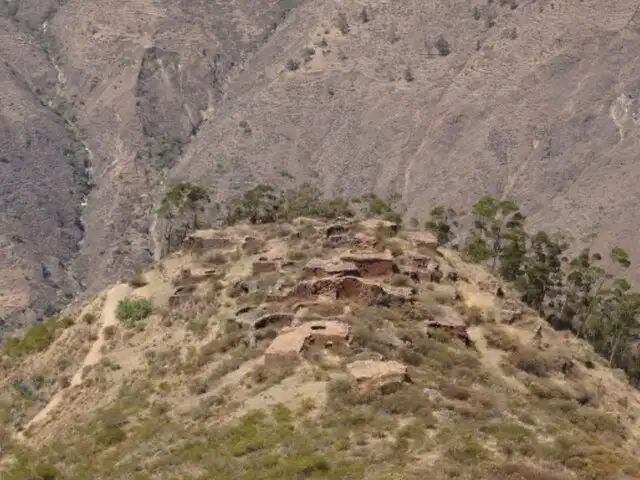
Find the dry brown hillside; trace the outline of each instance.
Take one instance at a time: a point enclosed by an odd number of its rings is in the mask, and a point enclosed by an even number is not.
[[[639,477],[640,397],[620,372],[612,370],[585,344],[569,334],[555,332],[505,288],[497,297],[499,282],[480,266],[465,264],[455,252],[435,247],[434,239],[421,231],[396,231],[395,225],[375,220],[329,224],[302,218],[295,222],[252,227],[245,225],[193,233],[185,251],[173,255],[149,270],[90,298],[79,308],[34,328],[22,340],[6,343],[0,361],[0,477],[7,480],[40,479],[305,479],[452,479],[567,480]]]
[[[50,176],[29,168],[9,178],[20,178],[8,201],[35,216],[24,223],[21,248],[11,241],[1,250],[13,302],[2,302],[5,311],[37,292],[40,310],[66,288],[98,290],[158,253],[153,212],[164,178],[188,178],[213,188],[221,201],[253,184],[312,181],[330,194],[400,193],[410,216],[420,216],[437,202],[466,208],[482,194],[516,197],[538,225],[566,230],[578,241],[602,246],[620,244],[637,257],[634,229],[637,224],[637,62],[638,18],[636,2],[581,0],[484,0],[339,2],[334,0],[207,1],[93,0],[20,0],[3,7],[2,33],[13,40],[2,52],[4,68],[24,71],[25,82],[12,81],[2,92],[16,99],[26,95],[35,110],[40,102],[67,121],[59,132],[52,119],[47,125],[52,140],[45,156],[13,136],[6,151],[31,155]],[[73,148],[75,166],[90,160],[89,176],[94,185],[82,214],[85,232],[79,245],[72,226],[79,198],[65,203],[74,173],[60,153],[71,140],[87,147]],[[49,192],[48,211],[33,205],[35,184]],[[51,272],[47,289],[40,263]],[[50,265],[52,256],[61,261],[59,273]],[[21,67],[24,57],[33,62],[33,69]],[[34,44],[33,56],[24,45]]]

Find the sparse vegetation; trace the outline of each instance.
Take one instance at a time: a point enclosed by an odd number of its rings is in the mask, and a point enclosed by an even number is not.
[[[415,79],[415,77],[411,68],[410,67],[406,67],[403,74],[405,81],[410,83],[411,82]]]
[[[291,59],[287,60],[286,65],[287,70],[291,71],[295,71],[299,69],[300,67],[300,63],[298,60],[290,58]]]
[[[526,219],[515,202],[509,199],[499,200],[485,195],[474,205],[472,211],[473,225],[468,232],[461,232],[458,223],[442,216],[442,209],[438,209],[435,220],[430,222],[429,229],[445,232],[440,237],[445,244],[452,243],[456,236],[464,237],[464,253],[470,261],[484,263],[519,290],[523,301],[548,319],[554,328],[573,330],[578,337],[588,340],[598,352],[606,357],[611,365],[624,369],[634,383],[640,376],[635,345],[639,331],[635,320],[640,314],[640,297],[624,279],[615,279],[600,266],[603,257],[586,249],[570,260],[564,256],[570,245],[563,236],[540,231],[530,235],[526,228]],[[624,269],[631,265],[628,253],[620,247],[614,247],[609,254],[610,261]]]
[[[40,352],[46,350],[56,338],[60,331],[72,325],[73,321],[67,317],[60,318],[55,317],[37,324],[28,330],[22,338],[12,338],[5,340],[3,348],[3,353],[9,356],[16,356]]]
[[[340,12],[337,16],[336,21],[336,26],[343,35],[347,35],[350,31],[350,27],[347,18],[346,14],[344,12]]]
[[[434,208],[425,226],[438,237],[439,250],[422,250],[416,232],[403,231],[399,203],[368,194],[357,199],[323,199],[318,190],[306,185],[288,191],[258,185],[224,210],[229,251],[202,251],[183,258],[215,269],[215,276],[193,281],[180,302],[156,310],[167,322],[142,323],[155,311],[150,298],[125,298],[117,304],[116,317],[131,329],[111,325],[100,331],[93,321],[57,320],[58,328],[71,328],[64,342],[103,341],[100,359],[82,366],[74,348],[55,344],[45,362],[0,359],[10,393],[0,397],[0,434],[34,416],[57,389],[70,385],[73,363],[82,374],[82,388],[65,393],[61,400],[106,407],[74,408],[71,416],[61,407],[49,422],[28,427],[35,438],[54,427],[63,433],[53,442],[44,440],[32,447],[8,445],[7,479],[37,478],[34,468],[43,464],[60,478],[166,478],[203,479],[358,478],[381,480],[393,474],[411,479],[432,471],[444,480],[458,478],[599,479],[622,471],[639,476],[632,416],[639,403],[603,370],[607,362],[617,366],[633,359],[636,299],[627,283],[607,275],[599,264],[603,259],[586,251],[566,261],[564,240],[545,233],[529,234],[516,202],[483,197],[467,215],[442,207]],[[384,290],[372,303],[351,278],[339,291],[325,278],[314,288],[289,296],[300,284],[299,271],[310,257],[340,258],[341,253],[358,249],[391,250],[394,268],[359,280]],[[349,327],[349,336],[307,337],[300,359],[291,354],[280,363],[266,348],[287,329],[321,321]],[[577,340],[587,339],[608,356],[600,359],[546,333],[543,343],[532,343],[535,313],[553,310],[559,323],[572,319]],[[351,365],[368,360],[401,363],[407,374],[357,380]],[[179,253],[167,263],[163,281],[150,274],[146,280],[169,288],[188,285]],[[499,309],[521,308],[517,295],[532,308],[507,327]],[[378,301],[378,297],[405,289],[392,287],[412,287],[417,295],[391,301]],[[623,270],[632,264],[626,250],[614,248],[610,256]],[[48,330],[34,346],[29,352],[45,351],[58,335]],[[446,275],[442,280],[424,278],[426,264],[437,264]],[[316,247],[338,231],[341,239],[357,238],[358,242]],[[281,265],[281,273],[253,271],[263,261]],[[258,326],[255,320],[273,312],[287,316]],[[496,295],[492,271],[502,277],[502,295]],[[599,381],[611,387],[604,403]],[[416,462],[417,458],[429,458],[429,471]],[[443,247],[460,244],[461,255]],[[344,216],[351,221],[317,222]],[[316,218],[286,224],[300,216]],[[360,222],[353,220],[376,217],[379,221]],[[466,264],[460,255],[483,266]],[[320,324],[310,331],[325,331]]]
[[[436,41],[435,46],[440,56],[448,56],[451,52],[451,48],[450,44],[445,38],[443,35],[440,35]]]
[[[362,23],[368,23],[370,20],[370,16],[366,7],[363,7],[361,11],[360,12],[359,16]]]
[[[143,273],[141,272],[137,272],[129,281],[129,285],[135,288],[140,288],[146,286],[148,283]]]

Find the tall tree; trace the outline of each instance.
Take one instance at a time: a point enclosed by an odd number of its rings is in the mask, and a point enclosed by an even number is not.
[[[518,281],[523,292],[523,300],[533,308],[542,312],[545,301],[558,296],[562,285],[562,255],[566,246],[553,238],[543,231],[539,231],[531,238],[529,254],[523,263],[523,274]]]
[[[471,258],[477,261],[489,260],[491,268],[495,272],[496,264],[504,246],[504,241],[510,231],[522,228],[525,218],[520,212],[516,202],[508,199],[499,200],[490,196],[484,196],[471,208],[474,216],[474,224],[471,234],[468,238],[465,246],[465,250]]]
[[[172,184],[167,189],[163,198],[158,212],[161,217],[167,221],[165,236],[168,251],[172,251],[173,248],[177,248],[181,245],[189,231],[198,228],[198,213],[204,211],[204,205],[210,203],[210,197],[207,191],[203,188],[197,185],[184,181],[180,181]]]
[[[227,223],[231,224],[244,220],[248,220],[252,224],[261,224],[274,222],[282,218],[284,201],[280,192],[270,185],[260,184],[245,192],[241,198],[232,201],[227,217]]]
[[[453,227],[458,227],[457,214],[453,209],[440,205],[433,208],[430,213],[430,219],[425,224],[425,228],[435,234],[439,245],[445,246],[452,241],[455,236]]]

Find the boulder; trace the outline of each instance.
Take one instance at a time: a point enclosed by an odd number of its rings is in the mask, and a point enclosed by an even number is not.
[[[403,383],[411,381],[408,374],[407,367],[399,362],[393,361],[365,360],[357,360],[347,365],[347,370],[357,383],[361,389],[387,388],[393,385],[399,385]]]

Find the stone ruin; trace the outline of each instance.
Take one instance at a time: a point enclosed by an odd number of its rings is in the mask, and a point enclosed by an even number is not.
[[[280,333],[272,342],[265,352],[265,365],[283,365],[300,360],[303,351],[310,343],[324,343],[325,346],[330,346],[337,342],[348,344],[350,337],[350,326],[343,322],[332,320],[324,320],[320,321],[312,321],[306,322],[298,326],[285,328]]]
[[[201,250],[226,249],[233,246],[233,242],[225,237],[220,235],[220,231],[215,229],[205,229],[201,230],[197,230],[189,234],[185,240],[184,247],[187,250]]]

